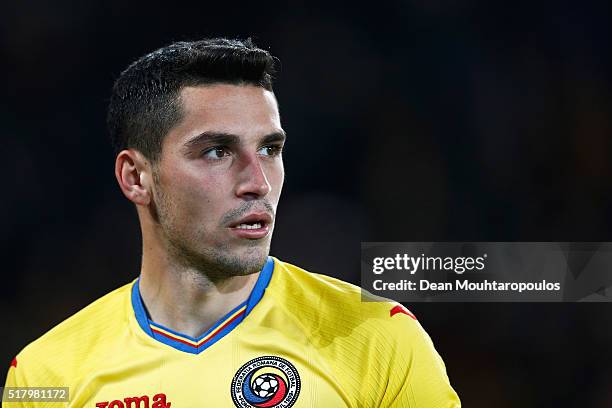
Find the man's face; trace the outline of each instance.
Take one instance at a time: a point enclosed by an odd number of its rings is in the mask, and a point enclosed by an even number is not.
[[[272,92],[257,86],[219,84],[208,86],[185,87],[180,93],[183,115],[182,121],[169,132],[163,142],[161,157],[154,173],[153,203],[161,235],[173,257],[187,266],[196,268],[214,278],[248,274],[260,270],[268,256],[276,211],[284,180],[284,171],[281,152],[284,141],[276,100]]]

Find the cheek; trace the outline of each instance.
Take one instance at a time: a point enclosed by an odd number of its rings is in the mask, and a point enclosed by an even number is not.
[[[270,185],[271,183],[272,190],[276,195],[277,197],[280,196],[281,192],[284,182],[284,169],[282,164],[277,168],[275,168],[270,174],[269,179]]]
[[[218,179],[211,177],[205,179],[190,177],[182,177],[170,182],[169,193],[172,198],[176,213],[176,217],[191,222],[197,219],[201,222],[217,217],[222,210],[221,201],[223,193],[223,184]]]

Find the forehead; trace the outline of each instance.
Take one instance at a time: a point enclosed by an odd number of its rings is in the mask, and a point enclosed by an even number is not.
[[[180,104],[182,108],[182,121],[170,131],[166,138],[165,143],[181,143],[198,134],[209,131],[228,133],[246,137],[255,137],[281,130],[280,120],[277,103],[273,93],[261,87],[250,85],[238,85],[217,84],[213,85],[188,87],[183,88],[180,93]]]

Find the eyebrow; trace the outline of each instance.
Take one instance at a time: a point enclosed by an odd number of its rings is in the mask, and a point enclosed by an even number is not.
[[[226,145],[235,145],[240,143],[240,136],[235,134],[221,132],[207,131],[202,133],[201,133],[184,143],[183,149],[187,152],[196,146],[203,144]],[[265,135],[262,139],[263,143],[267,143],[282,142],[286,140],[286,133],[281,130],[280,131]]]
[[[263,137],[263,143],[265,143],[284,142],[286,139],[286,134],[285,132],[281,130],[281,131],[269,134]]]

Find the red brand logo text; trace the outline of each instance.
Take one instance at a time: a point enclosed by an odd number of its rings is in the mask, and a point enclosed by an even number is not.
[[[171,408],[171,403],[166,401],[166,395],[162,393],[154,395],[150,401],[149,396],[146,395],[138,397],[126,397],[122,400],[118,400],[99,402],[96,403],[96,408]]]

